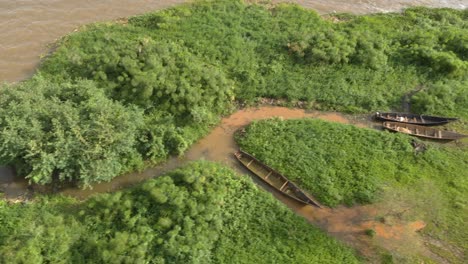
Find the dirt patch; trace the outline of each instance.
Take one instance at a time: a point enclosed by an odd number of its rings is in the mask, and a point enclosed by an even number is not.
[[[369,205],[349,207],[325,208],[320,209],[312,206],[303,206],[279,194],[274,195],[294,211],[305,218],[310,222],[324,230],[328,233],[354,248],[370,262],[375,263],[380,263],[380,257],[381,248],[397,256],[412,256],[417,255],[430,256],[430,254],[425,246],[422,236],[417,232],[425,227],[426,223],[420,220],[416,221],[409,221],[400,216],[405,213],[406,209],[396,212],[385,203],[381,203]]]

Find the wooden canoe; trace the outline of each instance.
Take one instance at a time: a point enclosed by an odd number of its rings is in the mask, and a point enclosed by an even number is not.
[[[391,113],[383,113],[377,112],[375,115],[376,119],[384,121],[398,122],[419,125],[432,126],[437,125],[441,125],[445,124],[449,122],[459,120],[456,118],[451,118],[434,116],[405,113],[399,113],[395,112]]]
[[[240,150],[234,154],[236,157],[243,165],[267,184],[277,190],[289,197],[303,204],[316,206],[320,208],[322,207],[320,204],[297,187],[294,183],[290,181],[284,176],[277,172],[273,169],[259,161],[251,155],[241,150]]]
[[[394,122],[384,122],[383,127],[391,131],[393,131],[407,134],[420,137],[439,140],[456,140],[461,139],[468,136],[454,132],[441,130],[428,127],[402,123]]]

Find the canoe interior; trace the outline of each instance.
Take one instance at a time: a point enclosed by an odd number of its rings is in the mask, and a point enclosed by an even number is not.
[[[440,117],[434,116],[422,115],[406,113],[400,113],[395,112],[391,113],[376,113],[376,118],[382,120],[387,121],[391,121],[405,123],[421,125],[440,125],[445,124],[449,122],[457,120],[457,118]]]
[[[441,130],[427,127],[409,124],[394,122],[384,122],[383,125],[386,129],[407,134],[426,138],[442,140],[455,140],[460,139],[466,137],[466,135],[461,134],[454,132]]]
[[[279,173],[267,166],[262,163],[249,154],[242,151],[240,151],[235,154],[238,160],[251,171],[262,180],[277,190],[294,199],[302,203],[316,206],[321,207],[317,202],[313,200],[309,197],[294,184],[285,177]]]

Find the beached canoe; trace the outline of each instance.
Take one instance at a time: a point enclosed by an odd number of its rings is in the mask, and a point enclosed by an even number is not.
[[[383,127],[391,131],[393,131],[407,134],[420,137],[439,140],[456,140],[461,139],[468,136],[454,132],[441,130],[428,127],[402,123],[394,122],[384,122]]]
[[[457,118],[451,118],[434,116],[405,113],[395,113],[397,112],[389,113],[383,113],[377,112],[375,115],[376,119],[384,121],[388,121],[404,123],[419,125],[431,126],[438,125],[442,125],[455,120],[456,122]]]
[[[316,201],[301,190],[292,182],[282,175],[258,160],[251,155],[241,150],[235,153],[236,158],[248,169],[261,179],[263,181],[275,189],[279,191],[289,197],[297,201],[306,205],[311,205],[316,206],[321,208],[322,206]]]

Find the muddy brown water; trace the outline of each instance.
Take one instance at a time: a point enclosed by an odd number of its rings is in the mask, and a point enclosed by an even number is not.
[[[372,127],[374,124],[368,121],[364,121],[360,122],[355,120],[351,121],[342,114],[331,112],[308,111],[301,109],[295,109],[283,107],[271,106],[263,106],[265,107],[243,109],[221,120],[220,125],[216,126],[207,136],[201,139],[196,143],[181,157],[172,157],[162,164],[145,170],[141,172],[136,172],[123,175],[117,177],[111,181],[93,185],[92,189],[66,188],[58,191],[61,193],[75,197],[80,199],[84,199],[94,194],[114,191],[128,187],[147,179],[152,178],[196,160],[206,160],[218,162],[225,164],[244,174],[248,172],[238,163],[233,154],[238,148],[234,140],[234,132],[240,128],[245,126],[253,121],[275,117],[286,119],[303,118],[317,118],[333,122],[344,123],[351,123],[361,127]],[[23,196],[29,192],[28,187],[28,182],[23,178],[16,176],[12,170],[4,167],[0,167],[0,190],[4,192],[6,197],[12,199],[19,196]]]
[[[47,45],[64,35],[72,31],[81,25],[98,21],[106,21],[139,14],[176,5],[188,1],[182,0],[105,0],[93,1],[87,0],[81,1],[69,0],[0,0],[0,83],[5,81],[13,82],[25,79],[32,75],[40,60],[41,55],[46,54],[48,50]],[[402,0],[396,1],[376,0],[296,0],[282,2],[294,2],[315,10],[322,14],[337,12],[346,12],[358,14],[380,12],[398,11],[405,7],[418,6],[464,8],[468,7],[468,0]]]
[[[114,191],[132,186],[147,179],[156,177],[166,172],[182,166],[189,162],[202,159],[222,163],[235,169],[243,177],[249,177],[262,188],[270,193],[296,213],[315,225],[325,230],[330,234],[358,249],[360,253],[370,259],[375,258],[375,246],[383,247],[389,250],[401,252],[411,246],[412,251],[423,251],[420,238],[415,231],[424,227],[425,223],[420,221],[412,222],[405,222],[395,218],[390,224],[377,221],[378,217],[388,213],[384,206],[379,204],[362,206],[330,208],[319,208],[311,206],[305,206],[266,185],[241,165],[235,158],[233,154],[238,148],[233,137],[235,132],[253,121],[275,117],[286,119],[309,118],[316,118],[328,121],[355,125],[361,127],[373,129],[378,125],[366,119],[351,119],[339,113],[311,111],[281,107],[266,106],[264,107],[243,109],[221,120],[219,127],[215,127],[208,135],[200,140],[189,149],[183,157],[171,158],[163,164],[146,170],[142,172],[131,173],[117,177],[110,182],[93,185],[92,189],[83,190],[76,188],[69,188],[58,191],[63,194],[83,199],[95,194]],[[24,179],[15,178],[14,174],[7,171],[8,177],[4,177],[0,184],[6,196],[12,200],[16,196],[29,197],[31,193]],[[372,240],[365,232],[369,229],[373,229],[377,233]],[[5,173],[5,169],[0,169],[0,173]]]

